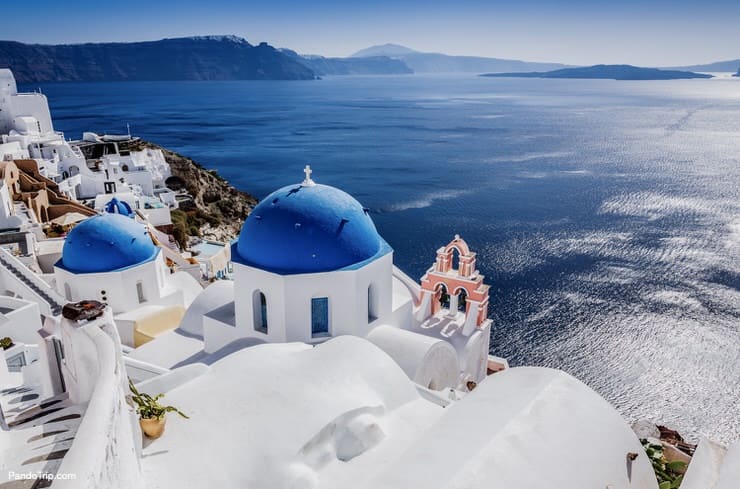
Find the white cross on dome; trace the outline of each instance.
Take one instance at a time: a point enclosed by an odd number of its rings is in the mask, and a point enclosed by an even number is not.
[[[311,178],[312,171],[310,165],[306,165],[304,169],[305,177],[304,181],[302,182],[302,186],[313,186],[316,184],[315,183]]]

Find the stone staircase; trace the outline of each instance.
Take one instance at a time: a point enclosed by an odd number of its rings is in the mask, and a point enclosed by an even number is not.
[[[40,300],[44,303],[39,305],[42,310],[47,309],[50,315],[57,316],[61,314],[63,306],[61,297],[47,284],[37,277],[21,262],[14,257],[5,248],[0,248],[0,263],[5,269],[9,271],[22,288],[28,290],[32,296]],[[33,297],[24,297],[31,300]]]
[[[0,389],[0,417],[4,418],[5,425],[0,432],[0,489],[39,489],[51,486],[53,477],[57,472],[74,439],[83,414],[83,406],[72,405],[65,394],[42,400],[33,386],[18,386],[16,387]],[[48,478],[16,479],[13,474],[30,474],[43,474]],[[3,454],[2,446],[13,448]]]

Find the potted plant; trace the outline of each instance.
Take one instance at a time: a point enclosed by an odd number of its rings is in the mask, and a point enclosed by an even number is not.
[[[14,344],[11,338],[9,337],[2,337],[4,338],[0,338],[0,348],[4,350],[7,350],[14,346]]]
[[[129,387],[132,394],[131,398],[136,405],[136,411],[140,418],[139,422],[142,429],[146,436],[153,439],[159,438],[164,431],[166,419],[167,412],[175,412],[184,418],[189,419],[188,416],[175,407],[171,406],[164,406],[158,402],[165,395],[161,393],[153,397],[148,394],[139,392],[129,378]]]

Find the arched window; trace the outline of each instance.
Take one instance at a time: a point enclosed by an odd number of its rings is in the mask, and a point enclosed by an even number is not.
[[[435,295],[439,303],[442,308],[449,308],[450,302],[450,297],[447,288],[445,284],[440,283],[436,289]]]
[[[457,294],[458,298],[457,304],[458,310],[459,311],[466,312],[467,306],[467,293],[465,289],[461,288]]]
[[[329,304],[328,297],[311,298],[311,329],[312,337],[317,337],[328,336],[329,332]]]
[[[459,271],[460,267],[460,251],[455,247],[452,248],[451,263],[451,270],[454,270]]]
[[[378,318],[378,299],[377,295],[376,286],[371,283],[368,287],[367,300],[368,322],[370,323]]]
[[[253,322],[255,330],[267,334],[268,332],[267,307],[266,295],[259,290],[255,290],[253,294]]]

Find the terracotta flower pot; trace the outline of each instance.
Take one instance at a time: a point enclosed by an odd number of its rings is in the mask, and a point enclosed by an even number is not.
[[[154,418],[140,418],[140,425],[145,435],[150,438],[155,439],[159,438],[163,434],[165,427],[166,418],[160,418],[162,419]]]

